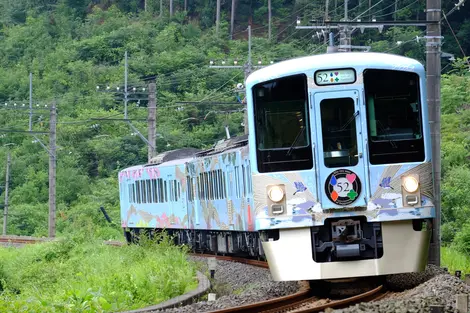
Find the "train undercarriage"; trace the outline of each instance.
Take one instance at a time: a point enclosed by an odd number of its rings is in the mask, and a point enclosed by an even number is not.
[[[242,257],[246,257],[260,259],[264,258],[264,254],[258,232],[215,231],[206,230],[170,229],[152,229],[132,228],[124,231],[126,239],[128,243],[136,243],[142,235],[154,239],[156,235],[165,231],[172,239],[175,245],[186,245],[194,253],[204,253],[220,255],[230,255]]]

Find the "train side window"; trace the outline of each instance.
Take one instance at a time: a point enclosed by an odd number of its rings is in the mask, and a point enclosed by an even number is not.
[[[209,174],[207,171],[205,174],[206,193],[206,200],[210,200],[210,189]]]
[[[190,196],[190,200],[193,201],[194,201],[194,185],[193,187],[194,182],[194,178],[189,178],[189,182],[187,186],[187,190],[188,190]]]
[[[217,173],[217,171],[212,171],[212,175],[214,176],[214,185],[215,197],[216,199],[220,199],[219,196],[219,179]]]
[[[235,185],[236,197],[239,198],[240,198],[239,193],[239,167],[237,166],[236,165],[234,169],[235,179]]]
[[[213,186],[213,180],[212,173],[210,170],[208,173],[209,192],[209,199],[213,200],[214,199]]]
[[[221,172],[222,171],[218,170],[215,172],[217,173],[218,181],[219,197],[219,199],[223,199],[223,186],[222,181]]]
[[[178,184],[177,180],[172,181],[174,182],[174,201],[178,201],[179,197],[178,188]]]
[[[157,180],[157,185],[158,189],[157,196],[157,201],[158,203],[162,203],[163,201],[162,197],[162,193],[163,189],[162,191],[163,186],[162,179],[160,178],[158,179]]]
[[[202,198],[205,200],[207,200],[207,182],[206,184],[207,178],[206,173],[202,173]]]
[[[165,179],[163,186],[164,184],[163,192],[164,190],[164,198],[163,202],[168,202],[168,198],[167,187],[167,182]]]
[[[246,178],[245,167],[246,166],[242,165],[242,174],[243,190],[243,197],[246,197],[247,188],[246,183]]]
[[[214,199],[219,199],[219,194],[217,186],[217,173],[216,171],[212,171],[212,177],[214,180],[214,184],[213,182],[214,188]]]
[[[152,191],[151,193],[152,189],[151,182],[150,180],[146,180],[147,190],[147,203],[152,203]]]
[[[248,193],[251,194],[252,194],[252,180],[251,167],[250,160],[248,160],[247,167],[247,172],[248,188]]]
[[[176,187],[177,193],[176,200],[178,201],[180,198],[180,182],[176,181],[176,185],[177,189]]]
[[[134,202],[137,202],[136,189],[136,185],[134,182],[133,187],[133,196]]]
[[[137,180],[135,183],[136,193],[137,197],[136,198],[137,201],[135,202],[140,203],[140,188],[139,183]]]
[[[222,184],[223,194],[223,198],[226,199],[227,197],[227,193],[228,195],[227,191],[226,186],[227,188],[226,179],[226,173],[224,172],[222,172]]]
[[[156,183],[156,179],[152,179],[151,181],[152,195],[152,203],[157,203],[157,192]]]
[[[218,185],[219,195],[219,199],[223,199],[223,194],[222,183],[222,179],[220,171],[221,170],[217,170],[216,172],[218,179]]]
[[[188,175],[186,178],[187,190],[187,197],[188,201],[192,201],[191,196],[191,192],[192,188],[191,183],[191,179]]]
[[[201,180],[200,176],[202,175],[200,173],[197,178],[197,185],[198,197],[201,201],[202,197],[201,190],[202,189],[200,180]]]
[[[141,194],[142,202],[143,203],[147,203],[146,190],[146,182],[145,180],[141,180],[140,182],[141,186],[141,190],[142,196]]]
[[[214,171],[211,171],[210,174],[211,174],[211,178],[212,182],[211,181],[212,193],[212,198],[213,200],[216,199],[215,180]]]

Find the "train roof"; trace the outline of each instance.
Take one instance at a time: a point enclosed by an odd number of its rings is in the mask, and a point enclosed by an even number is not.
[[[203,157],[205,156],[217,154],[230,150],[247,145],[248,143],[248,135],[243,135],[241,136],[232,137],[229,139],[225,139],[221,140],[218,142],[216,144],[213,148],[206,150],[200,152],[196,154],[196,157]]]
[[[124,169],[123,171],[140,169],[144,167],[155,166],[162,167],[183,164],[194,161],[201,158],[218,154],[248,145],[248,135],[243,135],[241,136],[233,137],[229,139],[223,139],[216,143],[212,149],[203,150],[192,148],[185,148],[168,151],[163,152],[152,158],[149,163],[137,165]]]
[[[265,81],[310,70],[355,67],[363,67],[407,70],[412,71],[424,71],[423,65],[416,60],[410,58],[392,54],[367,52],[353,52],[349,53],[330,53],[297,58],[284,61],[271,65],[253,72],[247,79],[246,85],[252,85],[261,81]]]
[[[180,149],[177,149],[163,152],[152,158],[147,166],[156,165],[158,165],[172,161],[180,160],[185,159],[190,159],[194,157],[195,155],[201,151],[200,149],[192,148],[184,148]],[[171,163],[174,164],[178,164],[181,162],[177,162],[175,163]]]

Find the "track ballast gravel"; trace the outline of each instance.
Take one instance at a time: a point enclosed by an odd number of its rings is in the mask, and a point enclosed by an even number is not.
[[[455,306],[455,294],[470,294],[470,287],[457,278],[450,275],[440,268],[430,265],[425,272],[394,275],[387,277],[387,288],[396,292],[382,300],[375,302],[358,304],[345,309],[337,310],[329,310],[325,312],[346,313],[363,313],[368,312],[389,313],[426,313],[430,312],[430,305],[443,305],[446,313],[457,313]],[[180,313],[199,312],[205,312],[244,305],[283,296],[297,292],[300,288],[300,284],[295,282],[276,282],[272,281],[269,270],[239,263],[224,261],[218,261],[214,279],[212,279],[212,292],[216,293],[217,301],[209,302],[205,298],[196,303],[182,307],[156,311],[152,312]],[[207,268],[207,259],[191,257],[200,264],[199,270],[209,276],[209,272]]]
[[[422,273],[415,273],[395,275],[387,279],[391,287],[396,289],[407,288],[413,288],[408,290],[394,294],[380,301],[367,303],[363,303],[340,310],[330,310],[327,312],[344,313],[369,313],[373,312],[382,313],[430,313],[430,305],[440,305],[444,306],[444,312],[449,313],[458,313],[455,306],[457,294],[470,294],[470,286],[466,284],[461,280],[447,273],[443,270],[432,265],[427,267],[426,271]]]
[[[299,282],[278,282],[272,281],[269,270],[264,268],[260,268],[253,266],[240,263],[218,260],[214,278],[215,279],[211,279],[212,285],[212,292],[216,294],[216,301],[208,302],[207,298],[193,304],[177,308],[155,311],[152,312],[182,313],[205,312],[219,310],[225,308],[240,306],[287,295],[297,292],[300,288]],[[195,257],[190,258],[200,264],[199,269],[202,273],[206,273],[210,277],[207,266],[207,259]]]

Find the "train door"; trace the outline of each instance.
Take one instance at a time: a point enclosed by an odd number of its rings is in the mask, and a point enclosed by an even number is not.
[[[324,209],[330,208],[364,206],[366,205],[365,195],[367,188],[366,184],[367,180],[364,157],[364,148],[361,129],[360,107],[359,100],[359,90],[343,90],[345,91],[314,93],[315,119],[311,129],[316,129],[317,147],[316,151],[318,160],[317,164],[318,168],[317,172],[320,185],[320,201]]]

